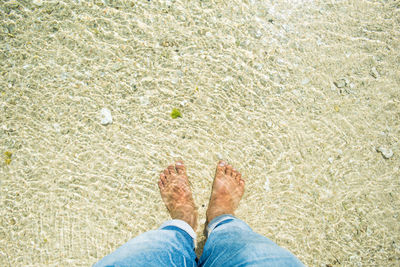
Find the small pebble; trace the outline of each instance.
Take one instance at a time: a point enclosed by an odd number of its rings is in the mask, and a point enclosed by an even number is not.
[[[339,80],[334,82],[335,86],[338,88],[344,88],[346,85],[346,80],[344,79],[339,79]]]
[[[257,30],[254,35],[255,35],[255,36],[258,40],[262,35],[261,31],[259,30]]]
[[[371,75],[375,78],[379,78],[379,74],[376,68],[374,67],[373,67],[370,72]]]
[[[100,117],[102,126],[103,125],[107,125],[112,123],[112,117],[111,112],[110,110],[106,108],[102,108],[100,112]]]
[[[145,96],[141,96],[139,99],[140,104],[144,106],[148,105],[149,103],[149,97]]]
[[[334,159],[332,158],[334,157],[329,157],[328,160],[332,165]]]
[[[58,123],[54,123],[53,126],[56,132],[60,132],[61,130],[61,128],[59,124]]]
[[[43,1],[41,0],[33,0],[32,3],[37,6],[42,6],[43,5]]]
[[[380,147],[376,149],[376,151],[381,153],[384,158],[387,159],[391,158],[394,154],[392,150],[389,148],[385,148],[387,147],[380,146]]]
[[[263,67],[263,65],[259,63],[257,63],[253,66],[258,70],[261,71]]]
[[[311,81],[307,78],[304,78],[301,83],[303,84],[301,85],[305,85],[309,83]]]
[[[292,91],[292,92],[295,96],[300,97],[301,96],[301,92],[300,91],[295,89],[295,90]]]
[[[339,106],[338,105],[334,105],[334,108],[335,112],[339,112],[340,110]]]

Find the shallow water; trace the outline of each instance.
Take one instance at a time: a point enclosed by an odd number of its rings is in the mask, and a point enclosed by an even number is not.
[[[74,1],[19,1],[0,2],[0,98],[0,146],[2,159],[0,165],[0,266],[50,265],[90,265],[131,238],[145,231],[156,228],[169,217],[160,197],[156,183],[161,170],[178,158],[185,161],[203,227],[216,162],[220,158],[226,159],[242,172],[246,180],[246,193],[236,214],[255,230],[290,250],[309,266],[341,265],[350,266],[395,266],[400,264],[399,194],[400,78],[400,5],[398,1],[229,1]],[[100,111],[106,107],[112,112],[113,124],[101,125]],[[393,151],[393,156],[386,160],[376,149],[382,146]],[[182,118],[171,119],[172,108],[180,108]],[[201,226],[198,231],[199,254],[204,237]]]

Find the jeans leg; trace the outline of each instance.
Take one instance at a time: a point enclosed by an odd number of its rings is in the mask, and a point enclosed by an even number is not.
[[[194,242],[196,235],[192,228],[185,222],[181,220],[170,220],[163,224],[159,229],[146,232],[132,239],[93,265],[94,267],[107,266],[193,266],[197,266],[196,259],[196,255],[194,251]]]
[[[213,219],[207,227],[208,233],[208,237],[201,257],[199,262],[199,266],[284,266],[304,266],[294,255],[285,249],[280,247],[269,239],[254,232],[251,229],[247,224],[231,215],[222,215]]]

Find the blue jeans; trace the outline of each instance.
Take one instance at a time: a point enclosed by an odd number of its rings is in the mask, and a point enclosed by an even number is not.
[[[157,230],[146,232],[131,240],[116,250],[99,261],[93,266],[180,266],[282,266],[304,266],[293,254],[279,246],[267,238],[253,232],[247,224],[231,215],[222,215],[213,219],[207,227],[208,238],[199,261],[194,251],[196,234],[193,230],[186,222],[179,220],[171,220],[166,222]]]

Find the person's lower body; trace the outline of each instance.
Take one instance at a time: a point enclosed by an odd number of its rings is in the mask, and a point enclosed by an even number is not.
[[[173,220],[166,222],[157,230],[147,232],[131,240],[93,266],[239,266],[304,266],[291,252],[280,247],[270,240],[252,231],[246,223],[233,216],[234,212],[238,206],[244,192],[244,182],[240,173],[224,161],[220,161],[217,167],[208,209],[206,214],[207,222],[208,239],[203,250],[203,253],[198,263],[194,250],[195,231],[197,227],[197,209],[194,202],[187,177],[185,165],[181,162],[176,162],[175,166],[171,165],[160,174],[159,185],[161,196]]]
[[[207,227],[208,238],[198,265],[194,248],[194,241],[196,237],[195,233],[191,227],[185,222],[181,220],[171,220],[166,222],[157,230],[150,231],[140,235],[125,244],[109,255],[105,257],[94,265],[95,267],[106,266],[205,266],[304,266],[292,253],[279,246],[267,238],[252,231],[250,227],[244,222],[231,215],[226,214],[214,218]]]

